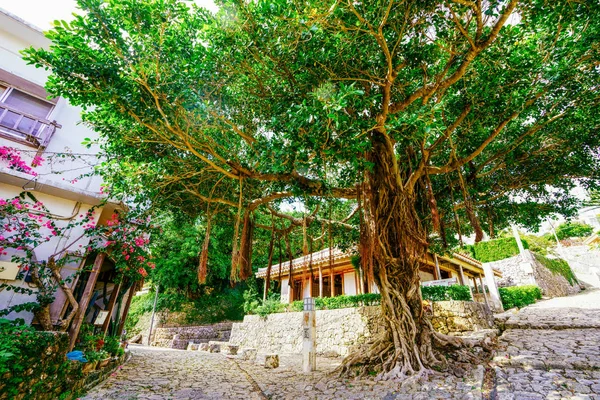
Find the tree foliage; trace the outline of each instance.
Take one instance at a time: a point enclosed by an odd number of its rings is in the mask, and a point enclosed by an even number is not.
[[[304,254],[308,227],[327,231],[331,226],[360,229],[361,266],[382,291],[382,307],[388,321],[387,334],[364,355],[349,358],[348,364],[366,366],[384,358],[379,368],[390,378],[403,377],[443,362],[434,354],[432,336],[439,346],[451,341],[434,334],[421,309],[417,270],[426,249],[447,246],[473,231],[477,241],[512,222],[535,226],[543,216],[556,211],[568,214],[576,203],[568,192],[577,183],[593,188],[598,177],[598,112],[600,6],[595,2],[493,0],[339,2],[279,0],[223,1],[216,15],[177,0],[78,0],[83,13],[70,23],[58,23],[47,35],[54,42],[50,50],[30,49],[25,53],[29,62],[53,70],[47,89],[84,108],[83,120],[100,133],[108,160],[103,167],[114,193],[126,193],[139,202],[165,208],[177,207],[184,215],[212,217],[220,213],[232,223],[232,279],[249,276],[252,234],[268,228],[286,239],[293,227],[302,228]],[[324,203],[335,199],[349,209],[359,207],[351,223]],[[282,214],[282,201],[301,202],[305,205],[300,217]]]

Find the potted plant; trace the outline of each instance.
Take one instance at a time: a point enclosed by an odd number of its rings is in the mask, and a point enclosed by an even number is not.
[[[100,369],[105,367],[110,361],[110,354],[104,350],[100,350],[98,353],[100,358],[99,361],[97,368]]]
[[[89,350],[85,352],[85,357],[87,360],[83,367],[82,372],[87,373],[91,372],[91,371],[95,370],[100,360],[102,359],[103,355],[102,353],[97,351],[91,350]]]

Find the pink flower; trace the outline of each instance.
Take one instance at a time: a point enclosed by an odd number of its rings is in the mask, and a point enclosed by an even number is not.
[[[147,271],[143,268],[139,268],[138,272],[144,277],[146,277],[148,275]]]
[[[130,256],[128,255],[126,255],[125,258],[125,260],[129,260]]]

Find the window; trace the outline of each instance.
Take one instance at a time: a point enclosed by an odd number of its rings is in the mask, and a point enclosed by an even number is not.
[[[0,129],[3,133],[32,142],[38,146],[45,145],[50,137],[53,133],[55,128],[47,119],[54,107],[52,103],[31,95],[13,87],[0,84]]]

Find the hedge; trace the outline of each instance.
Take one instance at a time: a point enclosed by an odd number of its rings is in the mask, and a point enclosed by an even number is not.
[[[515,237],[508,237],[506,238],[496,239],[485,242],[481,242],[474,245],[465,246],[464,249],[470,253],[473,258],[483,263],[496,261],[515,256],[519,254],[519,250]],[[526,249],[529,247],[526,241],[522,240],[523,245]]]
[[[37,331],[32,327],[24,324],[20,321],[10,321],[6,319],[0,319],[0,399],[7,399],[22,398],[43,400],[52,399],[68,399],[78,397],[79,383],[82,376],[81,363],[68,361],[65,356],[69,343],[67,333]]]
[[[520,308],[534,303],[542,297],[541,289],[535,285],[526,285],[522,286],[504,287],[498,289],[504,309],[509,309],[514,307],[518,307]]]
[[[421,291],[423,300],[436,301],[454,300],[459,301],[471,301],[472,299],[470,290],[468,286],[460,285],[453,285],[451,286],[427,286],[421,287]]]
[[[562,259],[551,259],[539,254],[534,254],[535,258],[539,262],[553,273],[561,275],[572,285],[579,283],[574,273],[567,262]]]
[[[343,295],[332,297],[314,298],[316,310],[329,310],[345,308],[376,305],[380,304],[381,295],[374,293],[356,295]],[[468,301],[472,300],[470,291],[468,286],[456,285],[451,286],[429,286],[421,288],[422,292],[423,300],[436,301],[452,300],[463,301]],[[256,314],[264,317],[272,313],[291,312],[303,311],[303,300],[295,301],[289,304],[281,303],[277,300],[273,299],[268,299],[260,304],[256,303],[253,308],[246,310],[251,314]]]
[[[566,222],[558,226],[556,230],[556,234],[559,240],[567,239],[573,237],[587,237],[593,233],[593,227],[587,224],[580,222],[575,221],[573,222]]]

